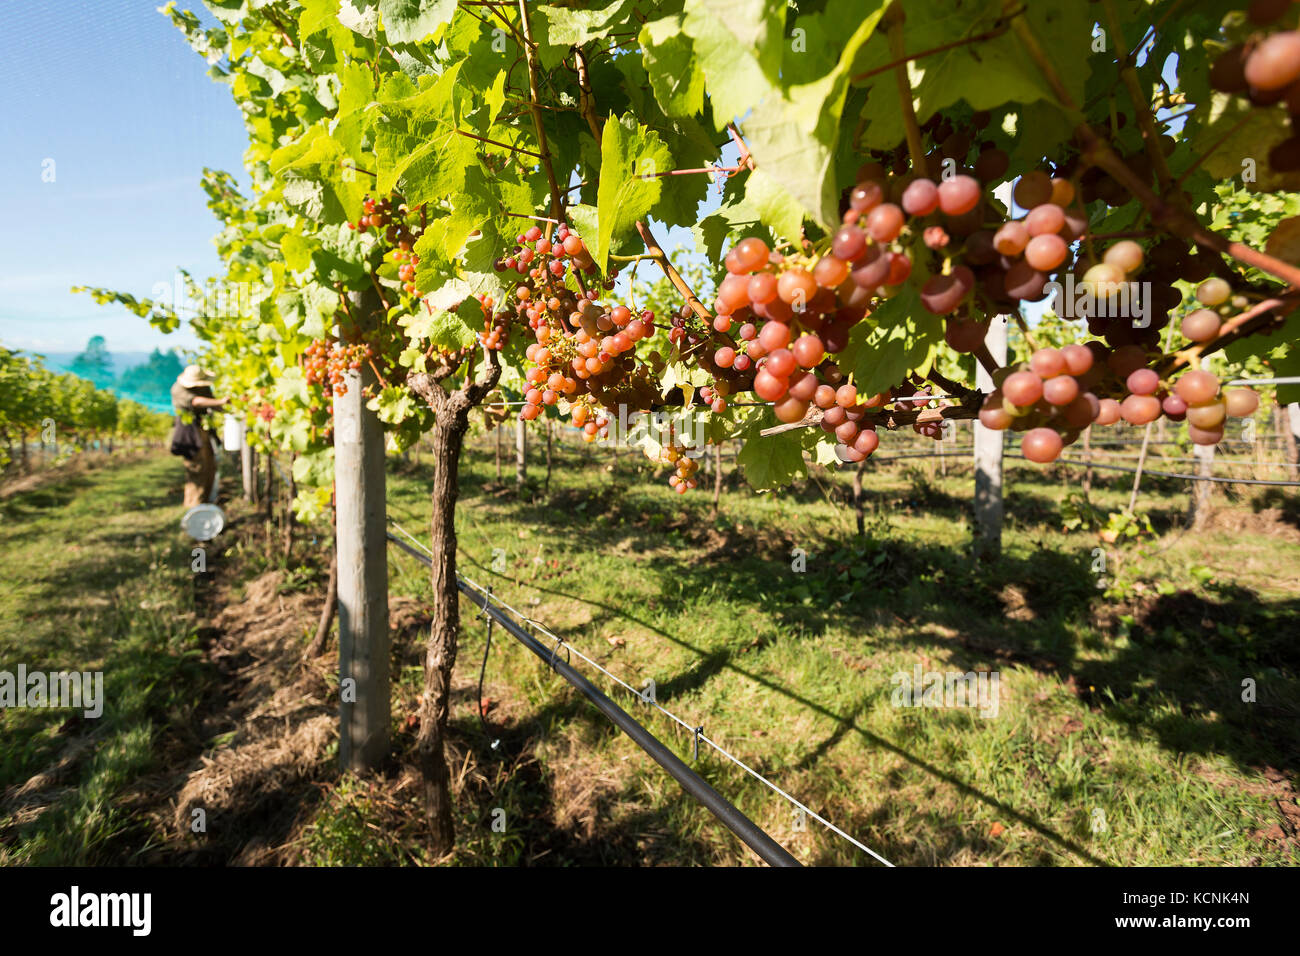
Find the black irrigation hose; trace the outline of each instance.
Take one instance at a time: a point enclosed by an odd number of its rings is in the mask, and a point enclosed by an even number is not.
[[[1172,473],[1142,468],[1141,475],[1200,481],[1206,481],[1224,483],[1275,486],[1300,486],[1300,481],[1279,481]],[[1132,473],[1136,473],[1138,469],[1129,467],[1069,459],[1057,459],[1051,464],[1066,464],[1081,467],[1104,469]],[[1005,457],[1028,460],[1024,455],[1007,454]]]
[[[682,785],[683,789],[706,807],[724,825],[771,866],[802,867],[794,857],[693,771],[657,738],[555,653],[558,649],[547,648],[480,593],[469,587],[457,573],[457,588],[523,645],[551,667],[589,700]],[[431,559],[388,531],[387,538],[424,564],[431,565]]]

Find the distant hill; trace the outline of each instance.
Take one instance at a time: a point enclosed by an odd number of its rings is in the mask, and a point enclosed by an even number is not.
[[[171,412],[170,388],[185,365],[174,350],[163,351],[111,353],[102,336],[94,336],[88,343],[85,351],[78,353],[54,352],[41,354],[45,367],[58,371],[71,373],[87,379],[121,397],[135,401],[155,411]]]

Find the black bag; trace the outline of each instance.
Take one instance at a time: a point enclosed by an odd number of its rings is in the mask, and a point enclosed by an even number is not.
[[[171,454],[180,456],[186,459],[191,459],[197,455],[204,439],[201,429],[193,421],[185,422],[181,416],[175,416],[170,448]]]

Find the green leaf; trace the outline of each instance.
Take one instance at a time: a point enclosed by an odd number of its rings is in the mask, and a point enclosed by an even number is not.
[[[764,68],[780,61],[785,5],[756,0],[686,0],[683,30],[692,40],[697,59],[706,81],[715,124],[720,130],[733,120],[740,119],[773,88]]]
[[[1283,110],[1259,109],[1241,97],[1215,93],[1209,108],[1190,144],[1189,155],[1204,156],[1202,169],[1216,180],[1236,181],[1252,192],[1273,192],[1279,190],[1300,190],[1300,171],[1278,172],[1272,169],[1267,157],[1271,149],[1293,133]]]
[[[638,38],[642,48],[642,58],[656,100],[665,114],[671,116],[685,115],[690,116],[701,112],[704,102],[704,75],[694,68],[694,46],[691,38],[682,32],[682,19],[679,15],[646,22]]]
[[[897,294],[883,303],[870,317],[857,325],[851,331],[848,345],[837,360],[840,367],[853,375],[853,383],[861,395],[877,394],[901,382],[907,373],[927,369],[934,351],[943,339],[943,320],[923,309],[916,288],[906,283]]]
[[[745,206],[753,209],[765,224],[769,225],[781,237],[796,240],[801,236],[804,213],[804,206],[793,197],[761,167],[749,173],[745,186]]]
[[[768,176],[825,228],[838,221],[838,193],[834,160],[843,123],[841,116],[850,73],[858,51],[873,34],[885,8],[885,0],[879,0],[874,10],[864,16],[848,38],[831,70],[817,80],[785,89],[780,96],[768,96],[756,102],[743,126],[751,149],[764,175]],[[854,15],[863,12],[860,4]]]
[[[418,413],[418,403],[414,395],[406,388],[395,386],[382,388],[377,396],[367,402],[367,408],[376,412],[380,420],[386,424],[395,425]]]
[[[541,64],[547,71],[556,67],[573,46],[585,46],[614,32],[623,32],[629,24],[635,25],[637,21],[631,18],[636,9],[633,0],[618,0],[612,4],[588,9],[541,4],[532,8],[530,18]]]
[[[304,238],[295,233],[287,233],[282,238],[280,244],[281,252],[287,265],[295,272],[305,271],[311,264],[311,246]]]
[[[379,0],[379,9],[387,39],[395,43],[412,43],[420,41],[433,34],[450,21],[458,6],[458,0]]]
[[[796,478],[806,475],[801,439],[797,429],[766,437],[759,436],[759,431],[779,423],[770,409],[766,409],[748,422],[743,432],[744,444],[737,460],[748,483],[757,491],[771,490],[787,485]]]
[[[663,184],[660,177],[640,178],[646,174],[665,171],[672,167],[672,156],[656,132],[641,126],[631,114],[621,117],[611,116],[605,123],[602,138],[600,179],[597,196],[598,230],[590,251],[601,271],[605,272],[612,241],[632,230],[636,221],[647,213],[658,201]]]

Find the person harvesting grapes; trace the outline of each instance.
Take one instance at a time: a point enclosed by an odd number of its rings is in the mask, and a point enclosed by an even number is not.
[[[183,503],[187,509],[204,502],[212,488],[215,476],[216,466],[212,434],[204,427],[203,419],[210,410],[223,407],[229,402],[228,398],[216,399],[213,394],[212,385],[199,365],[188,365],[171,388],[171,400],[178,413],[172,441],[172,452],[186,458],[186,479]]]

